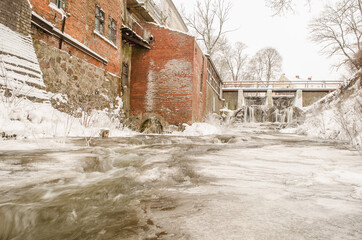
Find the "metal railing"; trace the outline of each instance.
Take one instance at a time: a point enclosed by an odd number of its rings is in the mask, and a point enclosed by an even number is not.
[[[344,81],[325,80],[327,81],[295,81],[289,82],[271,81],[267,83],[263,81],[253,81],[247,80],[249,81],[227,82],[223,82],[223,89],[337,89]]]

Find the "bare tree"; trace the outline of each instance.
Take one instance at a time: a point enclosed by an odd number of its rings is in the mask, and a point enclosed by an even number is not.
[[[294,12],[294,7],[295,9],[294,3],[298,1],[296,0],[265,0],[266,3],[268,7],[269,7],[274,10],[274,15],[278,15],[287,12]],[[311,0],[306,0],[304,1],[308,4],[310,4]]]
[[[253,57],[249,63],[249,74],[250,80],[255,80],[265,82],[266,87],[269,87],[269,82],[277,77],[281,73],[282,67],[282,57],[276,49],[269,47],[259,50]]]
[[[361,42],[362,38],[362,11],[361,0],[342,0],[332,6],[327,6],[320,16],[313,20],[312,24],[310,24],[310,28],[312,40],[322,45],[323,47],[322,51],[330,56],[338,54],[344,56],[344,61],[337,66],[346,65],[350,66],[355,70],[359,70],[361,67],[356,60],[355,56],[361,50],[362,44]]]
[[[245,50],[247,47],[244,43],[240,42],[236,42],[233,47],[228,43],[223,44],[223,48],[221,49],[222,63],[223,66],[226,70],[232,81],[237,81],[241,80],[243,74],[245,69],[248,56],[245,52]]]
[[[215,53],[215,48],[217,50],[218,44],[228,31],[225,29],[225,25],[229,18],[229,14],[231,9],[231,4],[229,0],[197,0],[196,4],[196,8],[194,13],[191,17],[186,17],[186,21],[189,26],[196,32],[198,38],[203,44],[208,54],[211,56]]]

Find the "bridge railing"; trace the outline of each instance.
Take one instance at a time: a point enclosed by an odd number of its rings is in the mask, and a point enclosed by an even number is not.
[[[295,81],[289,82],[271,81],[268,83],[259,81],[248,81],[228,82],[224,82],[223,85],[223,89],[279,89],[333,89],[337,89],[342,83],[343,85],[343,81],[327,80],[325,81]]]

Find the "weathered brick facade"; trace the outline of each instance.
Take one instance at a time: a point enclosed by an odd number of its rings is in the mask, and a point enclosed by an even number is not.
[[[108,64],[103,64],[95,59],[74,47],[66,42],[63,43],[62,50],[66,51],[71,55],[76,56],[89,62],[96,66],[104,68],[108,72],[120,76],[121,68],[121,41],[120,28],[122,21],[123,1],[117,0],[66,0],[66,7],[65,11],[68,15],[65,24],[64,32],[99,55],[107,60]],[[53,25],[59,30],[61,30],[63,21],[63,15],[62,10],[58,8],[48,0],[30,0],[33,7],[33,11],[38,15]],[[33,38],[44,41],[49,44],[55,47],[59,47],[59,38],[45,32],[34,26],[33,29]],[[97,5],[104,11],[104,34],[103,38],[100,34],[95,33],[95,9]],[[108,35],[108,26],[110,17],[114,19],[117,23],[117,39],[115,44],[110,43]]]
[[[36,53],[38,57],[46,88],[50,92],[63,94],[67,96],[67,103],[57,103],[53,102],[56,107],[68,113],[73,113],[78,110],[89,112],[93,109],[108,109],[117,104],[117,97],[121,96],[120,86],[121,82],[122,57],[121,36],[120,29],[122,22],[123,1],[115,0],[66,0],[65,8],[55,5],[53,0],[30,0],[32,7],[32,35]],[[97,33],[95,29],[96,5],[104,12],[104,34]],[[110,18],[116,20],[116,41],[112,42],[108,34]],[[61,31],[64,24],[64,32]]]
[[[195,40],[194,37],[178,32],[174,31],[152,24],[144,24],[144,27],[153,35],[155,40],[152,44],[152,50],[135,49],[132,56],[131,91],[131,114],[136,116],[148,113],[155,113],[160,115],[165,118],[168,123],[180,125],[182,123],[191,123],[197,121],[201,121],[203,117],[205,96],[206,67],[204,57]]]
[[[0,0],[0,23],[8,27],[14,31],[20,33],[24,35],[29,35],[30,31],[31,21],[31,10],[29,4],[27,0]]]

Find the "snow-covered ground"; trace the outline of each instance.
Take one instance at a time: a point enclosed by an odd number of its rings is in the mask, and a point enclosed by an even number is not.
[[[85,145],[83,138],[68,138],[64,143],[48,139],[5,141],[0,144],[0,232],[0,239],[238,239],[362,239],[362,158],[358,151],[350,151],[344,142],[317,139],[291,134],[282,134],[275,131],[275,125],[263,124],[234,125],[230,130],[223,126],[222,134],[193,136],[171,135],[145,135],[108,139],[93,139],[89,147]]]

